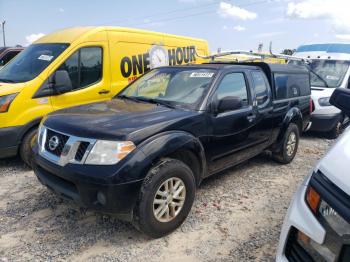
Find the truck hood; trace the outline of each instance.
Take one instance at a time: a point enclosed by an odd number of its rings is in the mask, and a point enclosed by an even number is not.
[[[316,167],[316,171],[318,169],[330,180],[350,196],[350,177],[349,173],[350,161],[350,126],[344,132],[338,139],[335,144],[331,147],[324,157],[320,160]]]
[[[176,127],[189,125],[188,130],[193,122],[192,117],[201,114],[195,111],[190,111],[179,109],[174,109],[154,104],[133,101],[120,99],[113,99],[106,102],[96,103],[60,110],[50,114],[44,122],[46,127],[71,135],[88,138],[111,140],[131,140],[136,144],[148,137],[158,133],[166,131]]]
[[[22,91],[26,84],[24,83],[8,83],[0,82],[0,96],[16,93],[20,93],[18,92]]]

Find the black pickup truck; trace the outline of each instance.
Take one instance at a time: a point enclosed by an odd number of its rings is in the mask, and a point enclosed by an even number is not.
[[[35,157],[34,169],[39,181],[64,198],[70,199],[84,207],[117,215],[132,222],[141,231],[153,237],[161,237],[176,229],[186,218],[194,201],[196,189],[203,179],[247,160],[266,150],[270,150],[274,159],[284,164],[291,162],[297,151],[300,133],[308,126],[310,111],[310,85],[309,72],[303,67],[292,65],[272,65],[261,63],[234,64],[216,63],[186,66],[164,67],[152,70],[128,86],[108,102],[88,104],[58,111],[43,119],[33,149]]]

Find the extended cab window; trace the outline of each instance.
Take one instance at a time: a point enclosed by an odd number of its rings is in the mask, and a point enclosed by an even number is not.
[[[301,96],[310,95],[310,89],[309,85],[310,81],[309,76],[308,74],[293,74],[275,73],[274,76],[275,82],[276,98],[279,99],[283,99]]]
[[[86,47],[80,49],[70,56],[57,70],[64,70],[68,72],[72,85],[72,90],[77,90],[88,86],[101,80],[102,76],[102,48],[98,47]]]
[[[215,94],[217,100],[218,99],[219,100],[225,97],[237,97],[241,99],[242,101],[243,106],[249,105],[248,104],[248,100],[247,89],[244,74],[242,73],[232,73],[225,75],[218,87]]]
[[[267,84],[265,80],[265,76],[264,73],[257,71],[253,71],[252,74],[252,78],[253,78],[256,96],[257,104],[260,105],[264,104],[268,99],[269,97],[269,93]]]

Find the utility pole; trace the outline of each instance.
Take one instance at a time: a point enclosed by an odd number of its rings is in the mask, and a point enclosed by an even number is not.
[[[6,46],[5,37],[5,25],[6,21],[4,21],[6,20],[2,21],[1,25],[2,24],[3,41],[4,48]]]

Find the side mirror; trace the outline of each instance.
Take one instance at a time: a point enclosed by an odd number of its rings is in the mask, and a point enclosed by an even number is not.
[[[66,70],[58,70],[50,77],[49,82],[49,87],[53,89],[54,94],[58,95],[61,94],[71,91],[73,87],[72,84],[69,74]]]
[[[217,102],[216,113],[220,113],[228,111],[231,111],[239,109],[243,107],[242,100],[238,97],[229,96],[221,99]]]
[[[336,89],[335,89],[330,99],[330,104],[340,109],[345,114],[349,117],[350,117],[350,90],[348,89],[342,88],[338,88]]]

